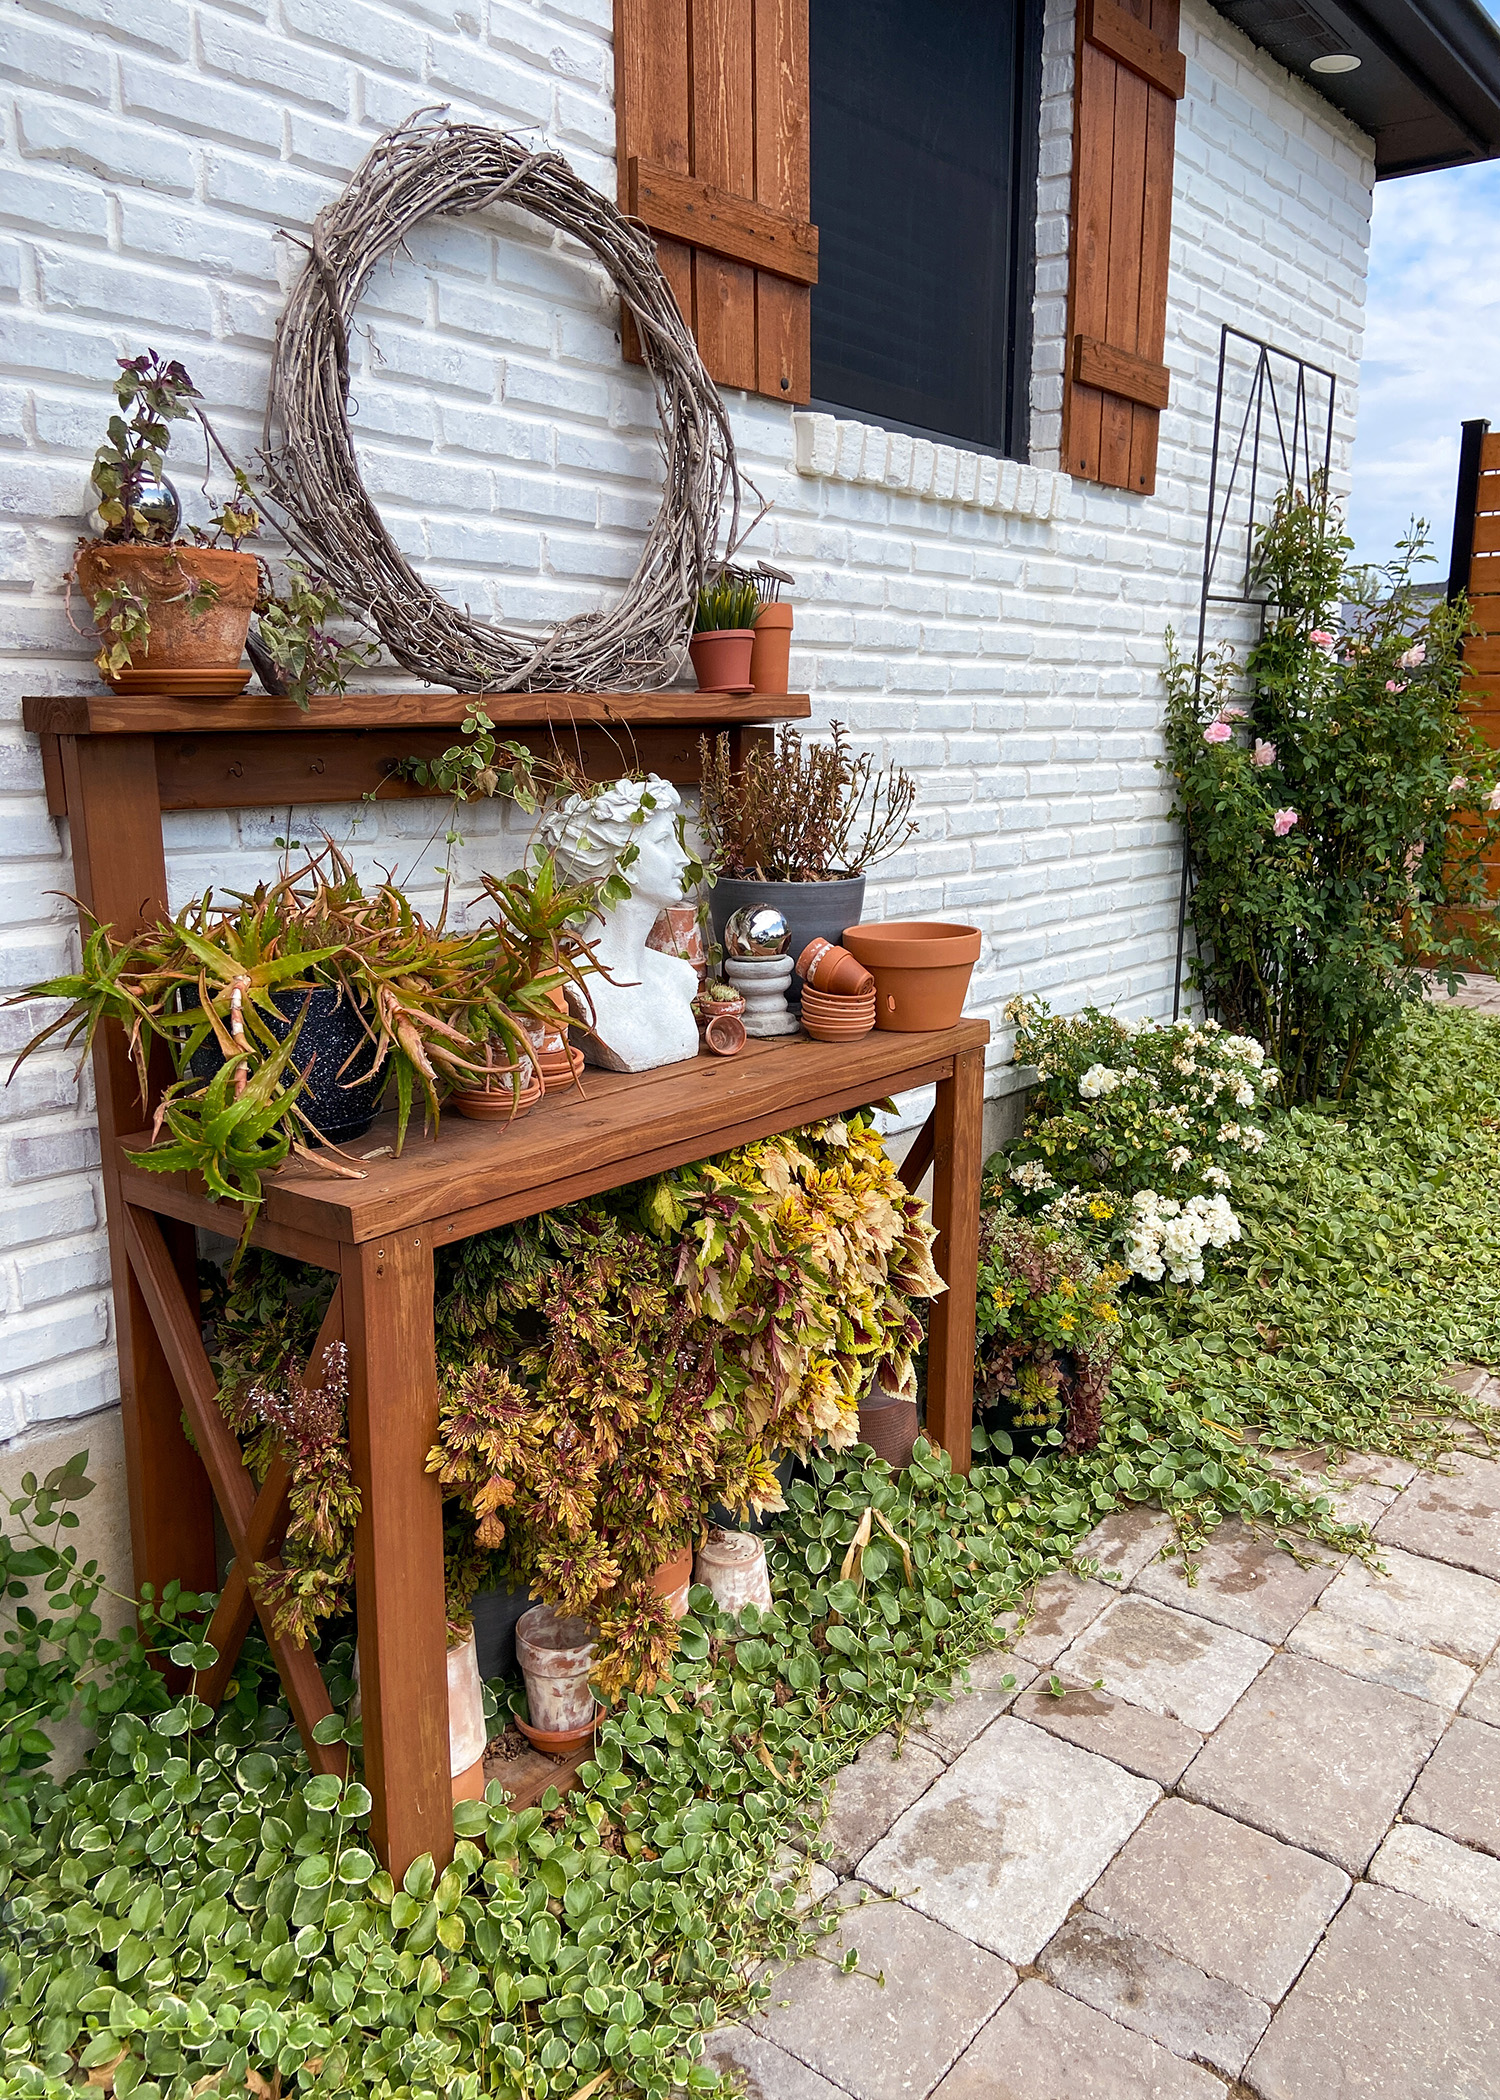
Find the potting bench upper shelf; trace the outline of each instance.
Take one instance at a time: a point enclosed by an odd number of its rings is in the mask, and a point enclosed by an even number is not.
[[[582,1092],[550,1096],[511,1126],[445,1120],[437,1137],[414,1131],[397,1159],[389,1117],[352,1148],[364,1177],[354,1181],[294,1160],[270,1179],[254,1243],[330,1270],[338,1280],[314,1356],[340,1338],[348,1347],[350,1455],[362,1502],[354,1549],[366,1764],[376,1848],[398,1878],[415,1855],[451,1851],[441,1490],[424,1466],[437,1432],[433,1250],[470,1235],[932,1082],[937,1105],[905,1168],[911,1186],[931,1162],[937,1265],[950,1287],[931,1307],[927,1430],[963,1469],[969,1463],[985,1022],[966,1020],[951,1029],[825,1045],[801,1037],[751,1044],[733,1061],[704,1057],[639,1075],[588,1072]],[[199,1690],[219,1697],[256,1610],[246,1571],[275,1557],[287,1519],[287,1474],[278,1464],[258,1491],[222,1418],[200,1328],[193,1227],[235,1237],[240,1221],[186,1176],[149,1174],[130,1163],[147,1123],[119,1030],[101,1029],[95,1050],[103,1177],[109,1223],[136,1581],[218,1590],[213,1506],[216,1500],[235,1554],[210,1631],[221,1660]],[[52,805],[69,816],[76,894],[95,918],[127,934],[168,909],[161,813],[167,807],[255,807],[341,801],[379,784],[421,733],[449,742],[469,703],[464,696],[425,693],[319,699],[307,717],[276,701],[189,702],[136,696],[27,699],[23,720],[44,739]],[[806,715],[806,697],[487,695],[482,705],[498,727],[556,732],[602,778],[632,763],[695,779],[699,731]],[[330,1703],[313,1654],[278,1638],[266,1633],[314,1766],[337,1770],[344,1752],[311,1739]]]

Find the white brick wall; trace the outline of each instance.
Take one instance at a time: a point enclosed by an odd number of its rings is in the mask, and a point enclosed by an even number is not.
[[[1196,607],[1218,324],[1225,318],[1331,363],[1351,382],[1339,428],[1340,472],[1352,432],[1371,172],[1366,140],[1196,0],[1184,0],[1188,94],[1180,109],[1167,355],[1174,377],[1155,496],[1146,501],[1074,481],[1051,519],[797,471],[791,412],[759,399],[731,403],[747,470],[775,506],[753,546],[798,575],[794,683],[921,779],[922,843],[871,890],[875,910],[965,915],[987,931],[973,1002],[992,1016],[1017,988],[1159,1010],[1169,1001],[1177,869],[1156,764],[1162,629]],[[72,946],[66,838],[45,812],[38,755],[19,727],[20,693],[70,687],[91,674],[58,585],[83,515],[113,357],[151,345],[186,361],[227,439],[248,453],[258,440],[270,334],[304,233],[382,128],[426,104],[546,137],[601,189],[614,191],[609,0],[18,0],[0,33],[0,981],[19,987],[62,966]],[[641,374],[620,364],[608,284],[516,213],[431,227],[372,283],[354,356],[362,467],[399,542],[452,597],[506,620],[548,621],[604,601],[628,570],[657,491],[652,399]],[[107,1405],[116,1391],[88,1086],[60,1053],[35,1060],[0,1098],[0,1436]],[[1032,460],[1056,469],[1065,305],[1072,33],[1070,0],[1048,0]],[[172,896],[266,871],[287,813],[169,817]],[[436,886],[435,804],[319,813],[337,835],[357,820],[358,856]],[[468,820],[458,870],[518,851],[490,809]],[[36,1016],[0,1010],[0,1046],[18,1047]],[[176,467],[191,515],[203,511],[188,455]]]

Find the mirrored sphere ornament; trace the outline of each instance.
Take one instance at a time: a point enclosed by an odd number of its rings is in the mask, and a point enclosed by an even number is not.
[[[743,960],[767,959],[785,953],[789,939],[789,929],[784,915],[773,907],[764,905],[747,905],[735,911],[724,925],[723,944],[726,955]]]
[[[180,499],[170,479],[143,478],[137,486],[132,507],[154,533],[164,540],[170,540],[176,535],[181,519]]]

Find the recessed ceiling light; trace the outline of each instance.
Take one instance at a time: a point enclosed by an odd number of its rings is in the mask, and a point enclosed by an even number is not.
[[[1358,56],[1346,53],[1340,53],[1317,57],[1310,62],[1310,70],[1315,73],[1327,75],[1346,74],[1358,69],[1362,62]]]

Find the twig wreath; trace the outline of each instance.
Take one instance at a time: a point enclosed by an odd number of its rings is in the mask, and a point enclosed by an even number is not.
[[[552,151],[529,151],[513,138],[482,126],[435,121],[422,111],[378,140],[341,195],[316,218],[306,263],[278,324],[266,413],[263,472],[287,539],[345,603],[364,611],[398,664],[425,679],[467,691],[652,690],[676,674],[689,640],[697,590],[714,569],[721,509],[731,499],[730,548],[738,535],[739,480],[727,414],[658,264],[652,238]],[[610,609],[568,618],[542,637],[470,618],[423,583],[394,544],[361,480],[349,422],[349,333],[356,307],[374,269],[428,216],[473,214],[503,202],[519,207],[582,243],[610,275],[636,326],[657,396],[665,470],[663,498],[630,583]]]

